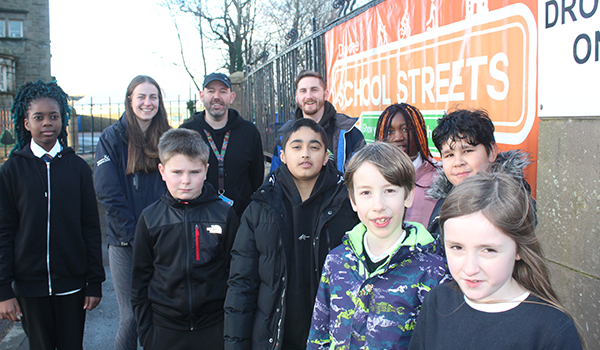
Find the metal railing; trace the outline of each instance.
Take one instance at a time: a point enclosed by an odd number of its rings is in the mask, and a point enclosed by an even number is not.
[[[10,108],[4,108],[0,110],[0,138],[2,142],[0,145],[0,158],[7,158],[10,151],[13,147],[15,143],[8,142],[10,138],[14,140],[15,136],[14,130],[14,126],[11,119]],[[6,144],[3,143],[6,142]]]
[[[294,96],[295,92],[294,80],[301,71],[307,69],[315,71],[326,77],[325,33],[338,25],[355,17],[385,0],[375,0],[334,21],[325,27],[316,31],[309,37],[297,42],[279,54],[259,66],[249,67],[242,85],[243,96],[242,115],[256,125],[262,137],[265,154],[270,156],[276,141],[276,131],[278,126],[293,118],[296,105]]]

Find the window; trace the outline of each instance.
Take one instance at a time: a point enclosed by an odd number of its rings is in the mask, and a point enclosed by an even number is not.
[[[8,86],[7,75],[8,67],[4,65],[0,65],[0,91],[4,92],[8,91]]]
[[[8,29],[9,37],[14,38],[18,38],[23,37],[23,22],[19,20],[9,20],[9,27]]]
[[[0,19],[0,37],[4,37],[6,36],[5,31],[5,21],[4,19]]]

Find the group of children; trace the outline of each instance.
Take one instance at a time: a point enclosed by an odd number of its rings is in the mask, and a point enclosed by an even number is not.
[[[280,156],[282,165],[267,177],[240,219],[206,180],[209,148],[195,131],[180,129],[165,132],[158,145],[160,163],[157,168],[168,189],[159,200],[142,211],[133,240],[131,299],[140,341],[145,349],[450,349],[577,349],[582,347],[577,330],[552,289],[543,255],[535,234],[536,210],[522,171],[529,161],[520,152],[498,152],[491,120],[484,111],[457,110],[441,118],[432,136],[443,163],[430,197],[437,198],[428,224],[405,221],[405,211],[424,197],[414,195],[425,187],[414,175],[423,164],[436,169],[426,145],[423,118],[415,107],[400,103],[383,114],[377,141],[354,153],[342,175],[328,158],[326,132],[310,118],[297,119],[284,131]],[[64,92],[54,83],[36,82],[21,86],[12,110],[18,141],[15,151],[0,170],[0,318],[23,322],[32,349],[81,349],[85,313],[99,304],[104,273],[102,266],[98,215],[90,168],[65,143],[69,110]]]

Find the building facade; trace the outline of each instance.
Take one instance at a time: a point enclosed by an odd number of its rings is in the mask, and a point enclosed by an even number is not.
[[[49,21],[49,0],[0,0],[0,108],[10,108],[18,87],[25,82],[40,79],[44,81],[52,80],[51,73],[50,36]]]

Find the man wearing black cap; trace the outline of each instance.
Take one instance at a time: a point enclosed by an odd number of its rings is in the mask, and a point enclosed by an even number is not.
[[[209,159],[209,166],[206,180],[218,190],[223,200],[233,205],[239,218],[251,200],[251,196],[254,192],[262,184],[264,176],[264,163],[261,137],[256,127],[251,122],[244,120],[236,110],[229,108],[235,97],[235,93],[231,89],[231,83],[229,77],[221,73],[211,73],[205,77],[200,97],[205,109],[204,111],[194,114],[190,120],[184,123],[179,127],[195,130],[199,133],[212,150]]]

